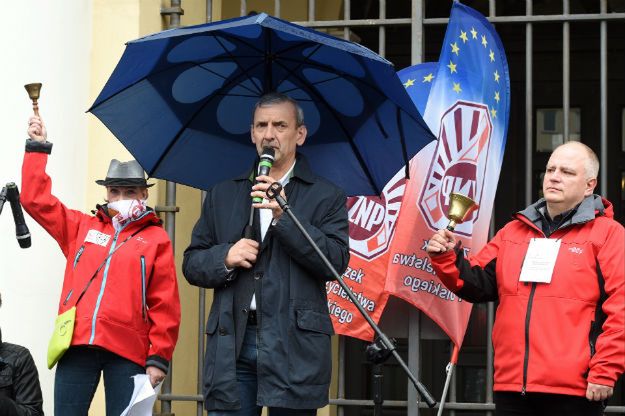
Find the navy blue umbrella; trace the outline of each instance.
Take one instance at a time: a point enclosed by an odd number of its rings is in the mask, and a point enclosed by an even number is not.
[[[165,31],[129,42],[121,59],[104,88],[89,111],[101,120],[139,162],[150,176],[205,189],[222,180],[238,175],[251,167],[256,155],[250,136],[253,107],[260,96],[271,91],[284,93],[299,101],[304,111],[308,137],[300,151],[308,157],[314,171],[342,187],[348,195],[378,195],[386,183],[423,146],[434,139],[402,85],[391,63],[363,46],[263,14]]]

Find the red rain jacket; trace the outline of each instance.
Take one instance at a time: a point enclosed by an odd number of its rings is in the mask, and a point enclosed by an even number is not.
[[[180,306],[175,265],[171,243],[157,216],[150,210],[117,233],[105,208],[99,206],[95,217],[67,208],[51,192],[51,180],[45,171],[50,146],[41,150],[43,145],[28,141],[22,169],[21,201],[24,208],[58,243],[67,260],[59,308],[59,314],[72,307],[94,273],[109,253],[135,231],[146,226],[114,252],[97,275],[78,304],[72,345],[91,345],[98,346],[143,366],[156,366],[167,372],[177,339],[180,321]]]
[[[499,301],[492,336],[494,348],[494,391],[536,392],[585,396],[588,382],[612,386],[625,369],[625,235],[623,227],[613,219],[613,211],[611,203],[595,195],[586,198],[549,238],[562,240],[550,284],[519,282],[520,271],[531,238],[546,238],[540,226],[546,203],[542,200],[519,213],[476,255],[465,259],[460,249],[432,257],[432,262],[437,274],[446,286],[463,298],[472,302]]]

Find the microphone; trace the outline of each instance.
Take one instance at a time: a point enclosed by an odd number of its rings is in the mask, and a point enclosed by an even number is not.
[[[268,175],[275,159],[275,150],[271,147],[265,146],[267,147],[263,147],[262,153],[260,156],[260,160],[258,166],[258,176],[264,175]],[[252,206],[248,223],[244,229],[244,238],[252,239],[254,234],[253,228],[254,214],[255,209]],[[253,203],[262,203],[263,198],[259,197],[253,197],[252,200]],[[256,185],[257,181],[254,182]]]
[[[260,159],[258,166],[258,176],[268,175],[275,159],[275,150],[271,147],[264,147],[261,154]],[[253,203],[262,203],[262,198],[260,197],[253,197]]]
[[[19,199],[19,192],[15,183],[11,182],[6,184],[6,197],[10,203],[16,228],[16,237],[21,248],[27,248],[31,246],[31,236],[25,222],[23,213]]]

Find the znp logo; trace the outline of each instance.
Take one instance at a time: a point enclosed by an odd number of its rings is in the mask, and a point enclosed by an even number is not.
[[[492,130],[492,125],[487,106],[476,103],[461,101],[457,101],[441,118],[438,142],[427,177],[424,183],[420,197],[417,204],[425,219],[428,226],[434,231],[446,227],[449,221],[445,215],[449,210],[450,196],[452,192],[463,194],[480,204]],[[463,223],[456,226],[455,232],[462,235],[471,235],[474,221],[479,217],[479,208]]]
[[[348,198],[347,204],[349,223],[350,251],[358,256],[370,261],[383,254],[388,250],[391,241],[402,200],[406,181],[404,174],[404,169],[401,169],[387,184],[379,197],[363,196]]]

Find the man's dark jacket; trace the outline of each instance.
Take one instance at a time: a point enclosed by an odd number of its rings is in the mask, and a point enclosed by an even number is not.
[[[334,332],[328,313],[325,282],[334,278],[285,212],[276,224],[270,226],[262,243],[257,261],[252,269],[236,270],[233,281],[225,268],[224,261],[231,246],[241,238],[250,216],[252,176],[249,172],[242,176],[216,185],[207,193],[202,214],[194,229],[191,243],[184,254],[183,273],[190,284],[214,289],[214,297],[206,329],[207,338],[204,374],[204,396],[206,409],[237,409],[240,405],[235,372],[236,358],[240,352],[252,293],[256,294],[258,325],[258,387],[257,404],[261,406],[309,409],[323,407],[328,403],[328,392],[331,374],[331,336]],[[293,175],[284,189],[292,211],[339,274],[343,273],[349,261],[348,226],[345,195],[338,187],[312,173],[305,159],[298,155]],[[259,236],[259,216],[257,212],[254,223]]]
[[[26,348],[18,345],[2,342],[0,333],[0,415],[5,416],[42,416],[44,413],[42,408],[43,402],[38,375],[37,369],[30,353]]]

